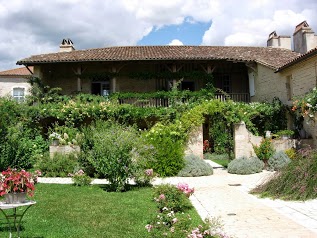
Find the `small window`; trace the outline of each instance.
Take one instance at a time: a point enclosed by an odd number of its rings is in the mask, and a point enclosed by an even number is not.
[[[290,100],[291,100],[293,96],[293,82],[292,75],[290,75],[286,77],[286,83],[287,99]]]
[[[24,88],[16,87],[18,88],[13,88],[13,97],[16,101],[21,102],[23,102],[25,98],[25,90]]]
[[[91,88],[91,93],[97,95],[105,96],[106,97],[110,95],[110,82],[108,81],[103,81],[99,82],[93,82]]]

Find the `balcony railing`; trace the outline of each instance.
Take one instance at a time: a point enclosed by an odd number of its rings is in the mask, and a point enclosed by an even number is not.
[[[170,104],[171,99],[165,98],[151,98],[147,99],[129,98],[125,98],[123,99],[119,99],[119,103],[122,104],[128,104],[135,105],[141,107],[168,107]],[[214,97],[216,99],[223,101],[229,100],[230,99],[237,102],[250,102],[250,97],[248,93],[228,93],[226,94],[216,93]],[[186,103],[191,100],[189,99],[182,99],[182,103]]]
[[[224,94],[220,93],[216,93],[215,96],[216,99],[220,99],[221,101],[225,101],[226,99],[230,99],[237,102],[246,102],[246,103],[250,102],[250,94],[248,93],[228,93]]]

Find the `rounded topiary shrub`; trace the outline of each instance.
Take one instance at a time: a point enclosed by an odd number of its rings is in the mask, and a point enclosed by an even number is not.
[[[244,174],[242,175],[257,173],[262,171],[264,167],[264,163],[259,159],[256,157],[252,157],[248,158],[244,157],[240,157],[240,158],[235,159],[228,164],[228,173],[237,174]]]
[[[213,169],[211,165],[207,163],[202,159],[192,154],[190,155],[185,156],[185,166],[178,174],[178,176],[185,177],[192,177],[205,176],[212,175],[213,173]]]
[[[285,152],[281,151],[274,153],[274,155],[273,156],[269,158],[268,163],[268,170],[275,171],[279,170],[286,166],[287,164],[291,162],[291,159],[287,156]]]

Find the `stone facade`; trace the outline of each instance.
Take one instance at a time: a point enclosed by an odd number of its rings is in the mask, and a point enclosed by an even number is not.
[[[11,96],[13,96],[13,89],[16,88],[24,88],[25,96],[29,94],[30,85],[25,78],[21,77],[16,77],[18,76],[13,77],[9,76],[0,76],[0,97]]]
[[[234,158],[246,157],[248,158],[252,156],[256,156],[253,147],[253,145],[258,145],[261,143],[262,137],[258,136],[254,136],[251,132],[248,131],[244,122],[240,122],[242,123],[236,124],[234,126]]]
[[[80,148],[81,147],[77,146],[61,145],[59,146],[50,146],[49,149],[50,157],[53,158],[55,154],[59,153],[62,154],[69,154],[74,153],[79,154],[80,152]]]
[[[284,77],[279,73],[275,73],[274,70],[268,67],[264,66],[260,64],[257,64],[257,71],[255,75],[255,82],[254,80],[255,87],[255,95],[251,97],[251,101],[254,102],[263,101],[267,100],[268,102],[272,101],[274,97],[278,97],[283,103],[288,103],[286,85],[286,78]]]
[[[190,138],[185,151],[185,155],[189,155],[192,154],[197,156],[202,159],[203,159],[203,129],[201,125],[200,127],[198,127],[194,130],[192,132],[189,137]]]
[[[247,157],[248,158],[252,156],[256,156],[255,151],[254,153],[253,145],[260,145],[261,141],[264,138],[260,136],[255,136],[249,131],[248,131],[244,122],[240,122],[242,123],[236,124],[234,126],[234,154],[235,158],[243,157]],[[274,139],[272,142],[273,146],[276,151],[284,151],[291,148],[295,148],[297,143],[296,144],[296,140],[290,139]]]
[[[292,97],[295,97],[303,95],[308,92],[314,87],[316,87],[317,79],[317,53],[314,57],[298,63],[284,70],[280,73],[282,78],[286,79],[287,77],[291,77],[291,87],[292,91],[291,93]]]

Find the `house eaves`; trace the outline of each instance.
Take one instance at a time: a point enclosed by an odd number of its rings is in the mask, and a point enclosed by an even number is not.
[[[275,70],[294,58],[298,56],[298,54],[286,49],[267,47],[226,46],[118,46],[116,47],[111,47],[82,50],[77,50],[69,52],[62,52],[56,53],[35,55],[18,61],[17,65],[35,65],[51,63],[61,63],[76,62],[80,63],[89,62],[111,62],[144,61],[173,61],[178,60],[187,61],[194,60],[222,60],[242,62],[257,62],[267,66]]]
[[[282,71],[298,63],[311,58],[317,55],[317,47],[313,49],[304,54],[302,54],[295,58],[291,60],[276,70],[275,73],[281,72]]]
[[[3,71],[0,72],[0,76],[30,76],[33,71],[33,67],[30,67],[31,72],[25,67],[21,67],[19,68]]]

